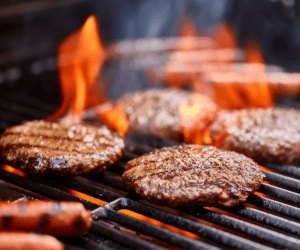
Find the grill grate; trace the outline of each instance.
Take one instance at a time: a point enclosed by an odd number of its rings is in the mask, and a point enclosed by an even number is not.
[[[120,178],[127,161],[134,158],[159,146],[162,142],[156,139],[148,138],[145,145],[136,134],[126,138],[126,154],[122,161],[116,164],[104,173],[88,177],[43,177],[32,175],[21,174],[17,171],[8,171],[4,164],[0,164],[0,200],[10,200],[46,199],[78,201],[82,202],[87,209],[92,210],[100,208],[98,212],[101,218],[94,221],[90,231],[82,236],[62,239],[67,249],[161,249],[165,248],[180,249],[300,249],[300,243],[298,239],[300,235],[300,168],[296,166],[283,165],[271,163],[261,163],[267,182],[259,189],[257,193],[248,199],[245,205],[229,209],[208,207],[200,208],[173,209],[165,207],[160,207],[143,200],[138,195],[128,192],[124,183]],[[9,120],[4,120],[1,129],[16,122],[12,118],[20,119],[43,118],[54,109],[54,104],[40,105],[40,112],[34,112],[37,100],[33,99],[29,102],[23,103],[22,97],[15,101],[23,106],[18,112],[8,111],[5,107],[10,101],[14,101],[14,94],[0,102],[0,112],[10,113]],[[124,209],[147,217],[145,221],[124,214]],[[171,140],[162,141],[169,146],[179,143]],[[158,225],[149,223],[150,218],[159,221]],[[189,237],[185,232],[193,233],[196,237]],[[173,232],[170,228],[165,225],[176,227]]]
[[[183,249],[224,249],[228,248],[249,249],[266,249],[279,248],[300,249],[299,237],[300,233],[300,196],[297,192],[299,181],[291,177],[287,177],[280,174],[264,170],[269,182],[273,182],[280,187],[269,184],[265,184],[257,191],[266,196],[254,195],[248,199],[246,205],[230,209],[216,209],[207,207],[201,208],[189,208],[176,210],[168,208],[156,206],[142,200],[140,196],[128,192],[123,182],[119,177],[123,171],[126,161],[137,156],[131,152],[127,152],[123,160],[104,173],[91,177],[68,177],[58,178],[29,175],[23,176],[0,169],[0,179],[6,183],[15,185],[31,192],[36,193],[50,199],[60,200],[81,201],[87,209],[92,210],[100,207],[99,213],[101,219],[93,222],[91,233],[96,235],[97,240],[91,240],[88,236],[76,237],[76,244],[86,249],[98,246],[99,237],[131,248],[158,249],[162,246],[161,241]],[[203,240],[196,240],[169,230],[129,216],[119,211],[123,209],[128,210],[200,236]],[[72,194],[71,189],[108,203],[101,206],[95,203]],[[160,241],[153,243],[135,234],[129,234],[124,227]],[[63,239],[67,247],[71,244],[69,239]],[[292,191],[281,188],[286,186],[297,191]],[[142,149],[140,143],[137,148]],[[12,192],[18,192],[17,188]]]

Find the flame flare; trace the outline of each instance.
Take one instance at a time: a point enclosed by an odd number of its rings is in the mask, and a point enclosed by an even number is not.
[[[179,110],[183,127],[184,140],[191,143],[198,144],[207,143],[207,144],[211,143],[211,139],[208,135],[208,128],[211,122],[214,118],[217,113],[218,108],[216,104],[209,98],[203,95],[197,93],[193,93],[191,97],[191,101],[188,105],[184,104],[179,104]]]
[[[101,105],[100,105],[95,108],[96,113],[99,119],[103,121],[111,128],[117,132],[123,138],[125,137],[129,127],[129,123],[125,112],[121,106],[119,105],[114,104],[111,102],[107,102]]]
[[[106,56],[100,37],[98,30],[97,20],[95,16],[90,16],[85,22],[81,28],[73,33],[63,40],[58,49],[58,74],[60,82],[62,94],[62,103],[58,110],[53,113],[47,120],[53,121],[65,116],[72,122],[79,122],[83,115],[83,111],[87,108],[93,105],[98,104],[104,99],[103,93],[94,90],[100,70],[104,62]]]

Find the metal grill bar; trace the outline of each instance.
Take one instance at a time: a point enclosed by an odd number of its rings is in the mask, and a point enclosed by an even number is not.
[[[65,186],[78,191],[81,192],[85,193],[99,199],[109,202],[119,198],[124,197],[120,195],[108,190],[108,188],[102,187],[99,183],[93,182],[85,178],[81,177],[74,177],[76,178],[72,178],[53,180],[55,183],[62,184]]]
[[[270,249],[270,248],[254,242],[248,240],[208,226],[186,219],[182,217],[171,214],[162,210],[157,209],[138,202],[123,198],[110,203],[105,206],[115,210],[124,209],[128,209],[130,210],[160,221],[188,231],[209,239],[219,242],[230,247],[242,249]]]
[[[189,238],[185,236],[174,233],[166,229],[161,228],[143,221],[136,219],[121,213],[114,211],[121,209],[129,209],[133,211],[132,207],[127,203],[131,200],[124,198],[115,201],[102,207],[97,211],[96,216],[100,216],[124,225],[152,236],[159,239],[172,243],[185,249],[219,249],[219,248],[211,246],[205,243],[195,240]],[[166,215],[170,215],[162,211],[160,211]],[[142,204],[136,203],[138,206]]]
[[[276,198],[280,199],[284,201],[295,203],[295,204],[300,205],[300,195],[294,192],[289,191],[284,189],[267,184],[263,184],[261,188],[257,191],[259,192]]]
[[[213,249],[217,250],[218,248],[210,246],[202,242],[191,239],[187,237],[159,227],[140,220],[134,218],[124,214],[122,214],[113,210],[106,209],[105,214],[106,212],[106,218],[112,221],[119,223],[128,227],[146,234],[156,238],[162,240],[169,242],[185,249]]]
[[[98,207],[98,205],[63,191],[57,188],[46,185],[41,182],[35,181],[28,178],[25,178],[8,172],[1,169],[0,170],[0,178],[11,183],[21,187],[45,196],[51,198],[51,199],[60,200],[77,201],[82,202],[87,209],[92,210]]]
[[[300,219],[300,209],[296,207],[291,206],[280,202],[276,201],[263,197],[255,195],[252,196],[247,199],[247,203],[251,204],[255,206],[267,209],[271,211],[275,212],[292,217],[298,219]]]
[[[97,176],[96,181],[82,177],[70,178],[43,178],[34,176],[22,177],[0,169],[0,178],[48,197],[60,200],[77,200],[83,202],[88,209],[95,209],[97,205],[79,198],[53,187],[51,183],[66,186],[100,199],[110,202],[114,200],[118,200],[122,197],[126,196],[127,191],[123,181],[117,178],[114,172],[108,171],[103,174]],[[299,249],[300,245],[298,240],[246,222],[225,215],[212,212],[205,209],[198,209],[198,213],[183,211],[186,213],[206,220],[241,232],[276,245],[293,249]],[[149,211],[135,211],[161,221],[221,243],[227,246],[246,249],[254,249],[254,246],[249,244],[258,244],[239,237],[229,234],[221,230],[214,229],[204,225],[179,217],[169,213],[157,210],[164,215],[154,215],[150,210],[154,209],[147,205]],[[273,215],[269,215],[260,211],[253,209],[244,207],[239,210],[233,209],[227,211],[249,218],[254,219],[276,227],[295,234],[299,235],[299,224]],[[255,195],[249,198],[249,203],[264,208],[299,219],[300,215],[298,208]],[[260,192],[279,198],[278,194],[282,196],[287,195],[285,200],[298,202],[300,198],[298,194],[269,185],[264,184]],[[106,218],[132,228],[135,222],[129,221],[133,218],[114,211],[110,215],[119,219]],[[124,163],[119,163],[117,167],[111,169],[121,172],[124,167]],[[136,201],[134,206],[130,209],[134,211],[138,204],[142,206],[146,206]],[[264,245],[260,245],[255,249],[263,249]],[[182,224],[178,223],[179,220],[187,221]],[[191,227],[191,223],[195,223],[195,228]],[[144,227],[146,222],[142,222],[141,227]],[[168,216],[176,216],[168,220]],[[126,192],[122,195],[117,192]],[[115,213],[120,214],[115,217]],[[140,199],[140,197],[135,198]]]
[[[300,224],[271,214],[267,213],[248,207],[238,207],[236,208],[226,209],[222,209],[236,215],[237,215],[260,222],[267,225],[275,227],[294,234],[299,235],[300,235]]]
[[[102,223],[97,222],[93,222],[92,224],[91,231],[98,234],[103,236],[114,240],[122,244],[134,249],[144,249],[151,250],[162,249],[160,250],[166,249],[161,247],[160,247],[149,242],[130,235],[125,234],[119,231],[120,230],[113,229],[107,226]]]
[[[274,173],[267,171],[262,171],[266,176],[266,180],[279,185],[283,187],[289,188],[294,190],[300,192],[300,181],[290,177],[284,176],[280,174]]]
[[[206,209],[199,209],[200,211],[196,213],[198,217],[218,224],[247,234],[255,237],[259,239],[273,243],[279,246],[286,247],[292,249],[300,249],[300,241],[291,237],[271,231],[271,230],[260,227],[247,222],[242,221],[225,215],[210,211]]]
[[[285,174],[299,178],[300,178],[300,168],[295,166],[281,164],[275,163],[271,163],[268,162],[260,164],[266,167],[277,171],[281,173]]]
[[[250,225],[246,224],[237,220],[234,220],[230,217],[222,218],[222,222],[226,224],[220,224],[227,227],[228,227],[229,223],[236,231],[238,227],[240,232],[247,232],[248,234],[264,240],[269,239],[270,242],[278,242],[276,244],[285,246],[290,244],[286,244],[286,236],[281,236],[279,237],[271,231],[262,230],[256,230],[261,228]],[[253,219],[258,217],[263,222],[268,221],[270,225],[274,225],[284,230],[291,232],[295,232],[295,228],[299,228],[299,225],[295,223],[293,224],[287,223],[283,218],[278,226],[278,222],[277,218],[280,219],[279,217],[271,217],[272,219],[271,221],[269,216],[265,214],[263,217],[261,212],[257,210],[253,210],[248,217]],[[104,198],[104,194],[108,191],[105,189],[94,188],[90,189],[80,188],[86,185],[84,182],[71,182],[73,183],[70,187],[86,193],[90,195],[95,196],[100,195],[100,198]],[[111,185],[111,182],[121,182],[117,185],[118,187],[122,186],[124,191],[126,191],[123,181],[117,178],[107,176],[107,173],[105,173],[101,176],[106,176],[102,178],[106,182],[105,184]],[[218,222],[219,220],[212,217],[201,217],[212,222]],[[294,209],[294,207],[289,206],[285,204],[280,203],[282,209]],[[245,226],[251,229],[249,232],[244,230]],[[70,182],[63,182],[69,187]],[[112,200],[114,199],[113,195],[111,199],[106,199],[106,201]],[[274,191],[272,185],[271,187],[271,191]],[[81,180],[84,181],[84,178],[80,177]],[[286,212],[287,215],[290,215],[289,212]],[[291,248],[295,248],[295,246],[290,246]],[[244,215],[247,215],[244,210]],[[207,214],[211,212],[205,213]],[[291,243],[292,245],[295,243]],[[272,200],[269,201],[272,202]]]

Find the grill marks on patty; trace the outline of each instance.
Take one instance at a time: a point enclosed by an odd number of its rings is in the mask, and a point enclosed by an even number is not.
[[[247,197],[255,192],[262,184],[265,176],[261,173],[257,164],[250,159],[238,153],[220,150],[212,146],[188,145],[180,145],[182,146],[169,147],[155,150],[138,158],[128,162],[122,177],[127,187],[141,195],[145,199],[160,205],[167,205],[172,207],[201,205],[202,206],[222,206],[229,207],[240,204],[246,201]]]
[[[6,162],[20,168],[25,172],[29,172],[42,174],[78,175],[93,172],[101,172],[122,158],[124,153],[124,142],[116,133],[112,132],[104,126],[100,127],[92,124],[79,124],[70,126],[58,123],[52,123],[44,121],[32,121],[8,129],[3,133],[0,139],[1,158]]]

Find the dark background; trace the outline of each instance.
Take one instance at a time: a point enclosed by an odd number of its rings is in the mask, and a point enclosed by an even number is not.
[[[249,37],[255,37],[261,46],[266,63],[277,64],[282,66],[289,71],[300,71],[300,65],[300,36],[299,1],[287,0],[192,0],[188,1],[180,0],[125,0],[121,1],[113,0],[94,1],[90,0],[30,1],[12,0],[14,1],[1,1],[0,6],[0,92],[2,96],[9,91],[16,91],[23,96],[32,96],[53,103],[60,103],[60,93],[56,68],[56,52],[58,44],[71,32],[79,28],[90,14],[96,14],[99,18],[101,33],[104,44],[108,45],[111,41],[129,38],[174,36],[178,34],[179,26],[185,16],[189,16],[194,20],[199,34],[210,34],[219,22],[226,20],[233,24],[238,36],[239,45],[241,48]],[[117,76],[115,82],[124,76]]]

